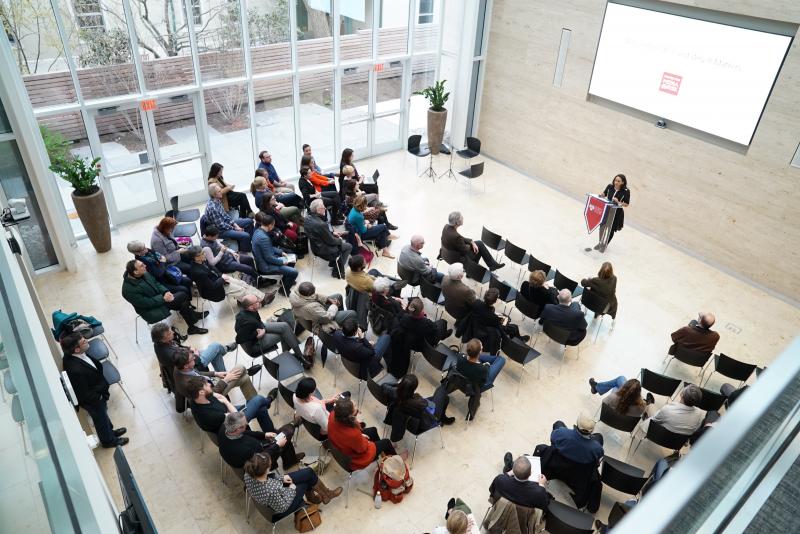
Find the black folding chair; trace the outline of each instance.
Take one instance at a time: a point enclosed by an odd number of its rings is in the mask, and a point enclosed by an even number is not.
[[[707,352],[692,350],[686,348],[680,344],[676,344],[674,354],[665,356],[666,364],[664,368],[665,373],[673,359],[675,359],[690,366],[697,367],[699,368],[699,381],[702,382],[702,379],[705,372],[705,367],[710,361],[712,354],[711,352]]]
[[[670,398],[674,395],[676,391],[682,382],[680,379],[674,378],[654,372],[646,368],[642,368],[640,374],[640,379],[641,387],[646,390],[655,395],[661,395]]]
[[[517,292],[515,300],[515,308],[523,315],[523,322],[525,318],[533,320],[535,325],[541,313],[542,309],[538,305],[531,301],[521,293]]]
[[[320,329],[318,336],[323,346],[327,350],[329,357],[332,354],[339,359],[339,367],[334,374],[334,386],[335,388],[337,378],[342,366],[342,358],[332,334]]]
[[[330,452],[336,462],[348,475],[346,486],[346,509],[349,505],[349,494],[350,482],[354,473],[363,469],[352,469],[351,459],[333,445],[328,438],[323,444],[324,448]]]
[[[567,289],[572,293],[572,298],[577,298],[581,296],[583,292],[583,287],[579,286],[578,282],[571,279],[563,275],[560,271],[556,270],[553,281],[553,286],[560,290]]]
[[[500,253],[504,250],[506,242],[500,235],[493,232],[482,226],[481,240],[487,248],[494,250],[497,252],[495,259],[499,259]]]
[[[419,437],[430,430],[438,428],[442,447],[440,448],[445,449],[445,444],[443,439],[442,424],[437,424],[436,426],[426,429],[421,429],[421,421],[414,417],[409,417],[406,418],[405,424],[406,430],[415,436],[414,445],[412,449],[411,461],[409,467],[413,467],[415,452]]]
[[[515,301],[517,297],[517,290],[507,283],[502,281],[493,274],[491,274],[489,281],[489,288],[496,288],[499,292],[499,300],[503,301],[504,303],[503,315],[506,315],[506,311],[508,304]]]
[[[421,276],[419,273],[412,271],[403,267],[397,263],[397,271],[399,278],[407,283],[411,288],[411,293],[410,297],[414,297],[414,288],[419,288],[420,284]]]
[[[467,169],[461,171],[458,173],[466,178],[469,188],[468,194],[471,194],[471,183],[473,179],[476,179],[483,175],[484,169],[484,162],[479,162],[481,163],[473,164]],[[485,192],[486,179],[483,180],[484,192]]]
[[[594,532],[594,518],[592,515],[552,499],[549,504],[545,514],[545,529],[550,534],[590,534]]]
[[[600,297],[593,290],[583,291],[581,299],[581,304],[587,309],[594,313],[595,318],[600,317],[600,321],[598,323],[594,340],[595,344],[603,321],[603,320],[608,311],[610,304],[607,299]]]
[[[431,151],[427,145],[421,145],[421,140],[422,136],[417,134],[409,136],[407,144],[407,151],[417,158],[422,158],[431,156]],[[428,175],[434,180],[436,176],[435,171],[434,173],[430,167],[432,174]],[[426,169],[424,174],[428,174],[428,169]],[[418,159],[414,161],[418,163]],[[432,163],[432,156],[431,161]],[[418,165],[417,169],[418,172]]]
[[[420,293],[423,299],[427,300],[433,304],[435,308],[434,321],[438,320],[439,317],[440,307],[444,300],[441,294],[441,286],[433,283],[421,277],[420,282]]]
[[[702,394],[700,402],[695,406],[704,411],[719,411],[724,404],[727,398],[726,396],[714,391],[703,388],[698,386]],[[694,385],[689,382],[683,381],[683,387]]]
[[[531,273],[537,270],[540,270],[544,272],[547,280],[551,280],[555,277],[555,273],[550,265],[545,263],[530,255],[528,262],[528,269]]]
[[[422,353],[424,359],[433,367],[442,373],[456,364],[459,354],[440,342],[434,349],[427,341],[424,341]]]
[[[483,289],[482,285],[489,282],[491,276],[490,271],[472,260],[468,258],[464,258],[464,262],[463,262],[465,274],[468,279],[473,280],[479,284],[479,295],[482,294]]]
[[[626,494],[633,495],[637,495],[641,490],[648,478],[644,476],[644,471],[628,463],[618,460],[606,455],[603,457],[601,469],[601,481],[608,486]]]
[[[703,385],[707,384],[713,374],[718,373],[726,377],[740,381],[739,388],[745,383],[756,369],[756,365],[739,361],[724,354],[714,355],[714,370],[710,372]]]
[[[511,360],[520,364],[521,368],[520,378],[518,384],[518,389],[517,394],[518,396],[523,378],[526,371],[526,365],[539,357],[541,353],[530,347],[518,339],[514,339],[506,337],[502,344],[501,351]],[[541,365],[539,361],[537,369],[537,379],[540,379],[540,369]]]
[[[663,427],[660,423],[650,420],[648,426],[647,432],[644,436],[639,438],[636,446],[631,453],[629,453],[628,458],[634,455],[639,446],[645,439],[665,448],[675,451],[679,450],[684,446],[691,436],[672,432]]]
[[[505,257],[518,266],[518,277],[516,285],[519,286],[523,268],[528,264],[530,257],[528,253],[523,249],[515,245],[509,240],[507,240],[504,252]]]
[[[628,433],[630,438],[633,438],[633,433],[641,420],[641,417],[637,416],[632,416],[624,414],[620,414],[606,403],[601,403],[600,414],[599,421],[614,429],[623,431]]]
[[[474,137],[466,137],[466,148],[456,152],[458,156],[464,159],[469,160],[476,157],[480,155],[481,149],[481,142],[478,138]]]
[[[562,346],[561,357],[561,362],[563,363],[566,357],[567,343],[571,334],[569,330],[554,325],[550,322],[546,322],[542,324],[542,330],[537,335],[533,345],[535,347],[540,334],[543,333],[547,336],[548,340],[551,340]],[[577,351],[576,359],[579,359],[580,353],[580,344],[576,345]],[[561,372],[561,365],[559,368],[559,375]]]

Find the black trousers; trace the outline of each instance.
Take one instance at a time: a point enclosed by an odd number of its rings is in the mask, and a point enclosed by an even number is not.
[[[478,248],[478,252],[479,253],[475,254],[470,251],[467,256],[474,261],[478,262],[481,257],[487,266],[490,270],[494,270],[498,264],[487,248],[482,242],[479,240],[474,242]]]
[[[380,439],[377,429],[374,427],[369,427],[362,429],[362,433],[367,436],[369,440],[376,444],[376,452],[375,459],[380,457],[381,453],[385,453],[389,455],[393,455],[397,453],[389,439]]]
[[[227,196],[228,204],[231,209],[237,209],[241,218],[246,218],[252,211],[249,201],[246,194],[238,191],[228,191]]]
[[[166,307],[171,310],[177,311],[188,325],[193,325],[196,321],[195,315],[190,306],[191,302],[191,296],[185,292],[181,292],[177,293],[173,293],[174,299],[170,302],[165,302]]]

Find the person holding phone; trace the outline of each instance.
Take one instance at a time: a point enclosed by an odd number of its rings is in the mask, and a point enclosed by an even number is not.
[[[603,253],[613,237],[614,233],[622,229],[624,222],[624,211],[622,208],[628,207],[630,202],[630,191],[627,185],[627,180],[624,174],[617,174],[613,179],[611,183],[606,186],[601,196],[612,202],[619,208],[615,210],[614,217],[601,226],[599,234],[599,243],[593,248]]]
[[[227,413],[223,424],[220,428],[218,434],[218,445],[220,454],[225,462],[232,467],[241,469],[252,456],[259,452],[269,454],[274,465],[280,457],[281,458],[284,471],[294,466],[305,457],[305,453],[296,453],[291,441],[295,428],[294,424],[287,424],[278,429],[280,433],[270,432],[256,432],[248,429],[246,414],[240,411]]]

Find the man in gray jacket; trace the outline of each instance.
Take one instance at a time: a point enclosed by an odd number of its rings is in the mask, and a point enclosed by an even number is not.
[[[313,254],[328,261],[329,265],[332,269],[332,277],[337,278],[343,277],[348,259],[352,250],[352,246],[341,238],[340,234],[332,230],[327,221],[325,205],[321,199],[315,199],[311,203],[307,214],[304,220],[304,229],[309,241],[309,246]]]
[[[414,235],[411,239],[410,244],[405,246],[402,250],[398,259],[398,268],[414,273],[414,277],[409,282],[415,284],[419,283],[419,278],[421,277],[432,283],[440,283],[444,277],[443,273],[439,272],[431,266],[428,259],[420,254],[425,242],[424,238],[420,235]]]
[[[303,282],[291,293],[289,298],[295,317],[302,322],[310,323],[314,333],[321,331],[329,333],[340,328],[340,324],[349,317],[357,319],[355,310],[344,310],[342,296],[338,294],[326,296],[317,293],[314,285],[310,282]]]

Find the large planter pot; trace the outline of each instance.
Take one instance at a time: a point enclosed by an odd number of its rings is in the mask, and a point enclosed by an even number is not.
[[[438,154],[443,140],[444,133],[447,117],[447,110],[439,111],[435,111],[429,108],[427,118],[427,129],[428,145],[433,155]]]
[[[109,218],[103,191],[100,190],[87,196],[77,196],[73,190],[72,195],[73,203],[85,230],[93,246],[98,253],[108,252],[111,248],[111,238]]]

